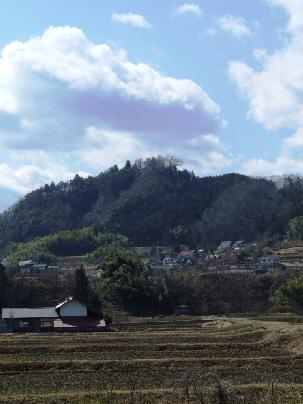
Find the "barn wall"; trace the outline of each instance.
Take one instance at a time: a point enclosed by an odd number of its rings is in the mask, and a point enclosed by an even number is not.
[[[63,305],[60,309],[60,316],[72,317],[83,316],[87,316],[87,307],[84,305],[80,303],[75,301],[71,301]]]

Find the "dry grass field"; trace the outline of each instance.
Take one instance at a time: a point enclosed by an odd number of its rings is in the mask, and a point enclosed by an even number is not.
[[[248,319],[217,319],[209,323],[201,318],[186,317],[155,319],[138,319],[126,325],[119,332],[83,334],[6,334],[0,336],[0,403],[7,403],[203,403],[303,403],[303,325],[298,317],[279,316]]]

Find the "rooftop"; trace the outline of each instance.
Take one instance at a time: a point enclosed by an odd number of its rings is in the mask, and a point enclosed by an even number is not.
[[[59,317],[54,307],[43,307],[41,308],[3,308],[2,311],[2,318],[5,319],[15,318],[16,319],[37,318],[55,318]]]

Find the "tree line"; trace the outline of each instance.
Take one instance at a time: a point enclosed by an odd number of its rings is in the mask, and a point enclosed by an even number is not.
[[[11,267],[22,261],[31,260],[37,263],[51,264],[56,263],[58,257],[75,256],[86,256],[87,261],[92,262],[96,262],[100,261],[104,253],[107,248],[126,248],[129,243],[128,239],[123,236],[110,233],[101,233],[90,227],[63,231],[47,236],[37,238],[32,241],[24,243],[14,243],[10,244],[7,250],[7,258]]]
[[[263,239],[280,239],[287,231],[287,225],[290,220],[303,214],[303,180],[298,177],[285,178],[282,184],[277,185],[273,181],[260,178],[253,178],[237,174],[229,174],[212,177],[198,177],[192,172],[179,168],[180,163],[177,159],[160,157],[140,160],[132,164],[128,161],[122,169],[114,166],[95,177],[82,178],[77,175],[70,181],[47,185],[31,192],[6,211],[0,215],[0,247],[4,250],[12,243],[26,242],[62,231],[93,227],[95,232],[120,234],[126,237],[132,245],[141,245],[146,246],[186,244],[192,246],[214,247],[221,241],[227,239],[252,241]]]
[[[136,315],[146,315],[173,314],[176,306],[185,304],[189,306],[194,315],[250,313],[262,313],[274,310],[283,311],[289,310],[301,312],[303,308],[303,276],[290,276],[284,273],[276,274],[257,274],[253,272],[231,273],[226,272],[200,273],[191,272],[177,273],[155,273],[151,268],[144,266],[138,257],[133,253],[124,249],[111,247],[107,250],[100,267],[103,273],[95,288],[91,288],[83,267],[77,268],[73,282],[58,283],[52,280],[46,283],[36,280],[30,280],[25,277],[17,277],[0,265],[0,307],[36,307],[54,304],[70,295],[87,304],[92,311],[99,313],[108,313],[109,308],[116,307]]]

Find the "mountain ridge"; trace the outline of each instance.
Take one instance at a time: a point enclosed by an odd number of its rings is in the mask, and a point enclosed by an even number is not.
[[[301,178],[285,178],[283,186],[277,187],[273,181],[262,178],[253,178],[241,174],[233,173],[216,176],[198,177],[192,172],[178,168],[179,162],[172,158],[157,157],[138,161],[132,164],[128,161],[122,169],[114,166],[94,177],[81,178],[78,174],[72,180],[43,186],[29,193],[0,215],[0,246],[4,247],[13,242],[26,242],[38,237],[55,233],[59,231],[91,226],[99,230],[124,235],[135,245],[167,245],[188,244],[193,246],[202,245],[214,245],[224,239],[244,239],[248,241],[266,237],[280,237],[286,230],[287,222],[293,217],[303,213],[301,202],[303,198],[303,182]]]

